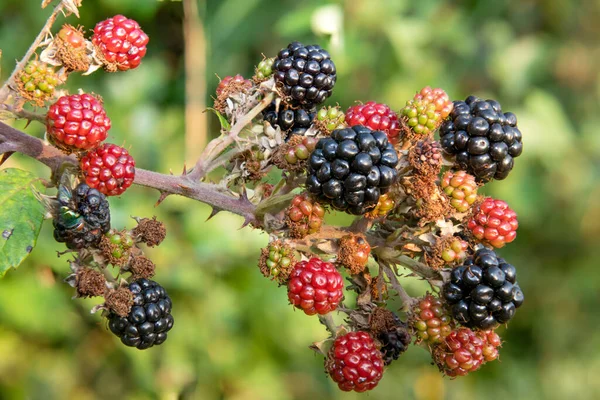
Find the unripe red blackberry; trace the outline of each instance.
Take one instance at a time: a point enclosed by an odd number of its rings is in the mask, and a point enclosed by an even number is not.
[[[303,310],[307,315],[326,314],[336,309],[343,297],[343,279],[340,273],[336,269],[334,265],[315,257],[307,261],[302,261],[295,264],[289,278],[288,285],[288,299],[292,305]]]
[[[429,87],[425,87],[413,97],[401,111],[402,116],[407,119],[407,124],[415,133],[419,134],[428,135],[437,129],[444,119],[448,117],[453,108],[453,104],[446,93],[441,89],[432,89]]]
[[[478,185],[475,181],[475,177],[463,171],[446,171],[443,176],[441,182],[441,186],[444,192],[450,199],[450,204],[459,212],[465,212],[469,210],[470,206],[474,203],[477,198]]]
[[[334,130],[341,129],[347,127],[344,114],[339,106],[332,107],[328,106],[320,109],[317,113],[313,123],[318,130],[324,135],[329,136]]]
[[[21,97],[34,103],[39,106],[43,106],[45,101],[51,98],[54,94],[55,88],[60,82],[58,76],[52,67],[47,64],[36,60],[31,60],[25,67],[16,77],[17,89]]]
[[[348,333],[337,338],[329,352],[325,362],[326,369],[331,378],[337,383],[339,388],[344,391],[350,391],[363,392],[374,389],[382,378],[384,365],[381,353],[376,347],[373,339],[369,333],[362,331]]]
[[[385,104],[368,101],[370,102],[349,107],[345,115],[346,122],[350,127],[358,125],[363,125],[375,131],[383,131],[388,137],[390,143],[395,144],[399,141],[400,126],[397,114],[393,111]]]
[[[501,248],[507,243],[511,243],[516,237],[516,231],[518,227],[517,215],[507,204],[506,202],[487,197],[479,206],[476,212],[468,223],[468,228],[477,239],[496,248]]]
[[[290,230],[290,236],[294,238],[302,238],[307,235],[315,233],[320,230],[323,220],[325,212],[324,208],[317,202],[310,199],[306,193],[294,197],[290,205],[286,211],[287,223]]]
[[[502,342],[498,334],[492,330],[487,331],[480,331],[476,334],[482,339],[484,343],[483,350],[483,355],[486,363],[498,359],[499,355],[498,348],[502,346]]]
[[[433,353],[434,360],[442,372],[451,377],[464,376],[471,372],[478,370],[485,361],[483,354],[483,350],[485,345],[484,340],[471,330],[467,328],[459,328],[450,333],[441,344],[435,347]]]
[[[140,64],[147,51],[146,47],[149,41],[149,37],[144,33],[137,22],[122,15],[118,15],[100,22],[95,26],[92,38],[92,42],[101,53],[108,64],[108,71],[116,71],[117,68],[122,71],[137,68]]]
[[[57,147],[67,151],[89,150],[97,146],[106,139],[108,131],[111,127],[111,121],[107,116],[101,101],[95,96],[88,94],[76,94],[61,97],[49,108],[46,119],[46,128],[49,140]]]
[[[446,309],[444,304],[441,299],[429,294],[420,299],[412,311],[411,318],[411,322],[417,338],[417,343],[424,342],[430,346],[433,346],[443,342],[444,338],[449,335],[452,330],[453,326],[451,315]]]
[[[277,240],[270,243],[264,248],[261,251],[261,256],[259,260],[259,268],[265,277],[276,280],[280,283],[286,283],[296,261],[293,249],[282,241]]]
[[[114,144],[106,143],[83,156],[80,161],[80,167],[86,182],[90,187],[95,188],[107,196],[116,196],[122,194],[133,182],[135,174],[135,161],[129,154],[127,150]]]

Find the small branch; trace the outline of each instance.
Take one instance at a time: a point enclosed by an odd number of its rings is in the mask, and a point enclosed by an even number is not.
[[[403,305],[402,309],[405,311],[409,309],[414,303],[416,299],[410,296],[405,290],[398,280],[396,275],[389,266],[379,262],[380,266],[390,281],[390,283],[393,288],[398,294],[401,300]]]
[[[166,175],[142,169],[137,167],[134,183],[140,185],[156,189],[163,193],[175,194],[190,198],[211,205],[214,209],[228,211],[244,217],[245,223],[256,222],[255,212],[257,208],[245,197],[235,197],[225,192],[217,185],[199,182],[190,179],[188,175]],[[0,149],[7,151],[15,151],[36,159],[51,168],[54,173],[65,163],[78,164],[75,156],[67,156],[54,147],[45,144],[42,140],[28,135],[0,121]]]
[[[44,25],[40,32],[28,50],[25,55],[17,65],[6,82],[0,89],[0,103],[4,103],[8,97],[10,92],[10,87],[14,86],[16,75],[24,68],[31,57],[35,52],[48,33],[50,33],[50,29],[54,23],[59,13],[63,10],[64,6],[63,2],[61,1],[56,6]]]
[[[337,333],[338,327],[335,323],[332,316],[331,312],[324,315],[320,315],[318,316],[319,320],[327,329],[332,335],[334,337],[335,337]]]
[[[13,115],[19,119],[25,119],[31,121],[36,121],[45,124],[46,119],[46,115],[33,112],[22,108],[17,110],[14,105],[4,104],[0,104],[0,109],[8,112]]]
[[[241,132],[247,125],[251,123],[254,118],[270,105],[274,98],[275,93],[269,93],[250,111],[241,118],[234,124],[226,135],[216,138],[209,142],[193,169],[188,176],[192,180],[198,180],[204,177],[210,170],[212,161],[233,143],[237,138]]]

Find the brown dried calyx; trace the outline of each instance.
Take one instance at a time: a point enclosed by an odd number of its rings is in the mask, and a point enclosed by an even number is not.
[[[154,276],[155,272],[155,264],[148,258],[144,256],[138,256],[133,258],[130,264],[129,268],[132,274],[133,279],[137,279],[142,278],[148,279]]]
[[[138,241],[146,243],[150,247],[158,246],[165,239],[166,235],[166,229],[163,223],[157,220],[155,216],[152,219],[144,218],[138,221],[138,225],[132,230],[133,235]]]
[[[378,336],[382,333],[391,331],[395,329],[399,325],[399,321],[395,314],[387,309],[382,307],[376,307],[371,314],[369,318],[369,323],[370,329],[374,336]]]
[[[106,284],[106,280],[102,273],[90,268],[80,268],[75,275],[75,282],[78,297],[91,297],[102,296],[107,289]]]
[[[341,264],[348,269],[351,274],[358,274],[364,270],[368,262],[371,248],[366,238],[363,234],[351,234],[341,238],[339,244],[338,259]]]
[[[126,287],[120,287],[116,289],[108,291],[108,292],[105,296],[105,305],[113,312],[118,315],[122,317],[126,317],[130,312],[133,305],[133,295],[131,291]]]
[[[90,61],[87,55],[86,42],[82,29],[83,28],[75,28],[69,24],[65,24],[57,35],[54,43],[56,47],[56,59],[60,61],[67,71],[87,71],[90,67]]]
[[[419,220],[419,225],[423,226],[453,213],[453,209],[450,204],[446,196],[441,193],[439,187],[431,176],[416,174],[417,175],[405,178],[402,184],[405,190],[415,201],[415,215]]]
[[[416,173],[421,175],[430,176],[435,180],[435,179],[441,170],[443,158],[440,144],[436,141],[429,139],[423,139],[425,140],[418,141],[409,151],[408,157],[410,165],[414,168]]]

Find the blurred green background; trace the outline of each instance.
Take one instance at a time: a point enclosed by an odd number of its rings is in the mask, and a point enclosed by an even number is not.
[[[367,395],[341,393],[323,372],[322,359],[306,347],[327,335],[316,318],[309,318],[288,306],[285,290],[264,279],[256,267],[260,247],[267,243],[267,236],[247,228],[238,231],[241,219],[224,213],[205,223],[210,209],[186,199],[170,197],[158,208],[152,207],[158,193],[137,186],[120,198],[111,198],[113,227],[132,226],[131,215],[160,217],[170,232],[162,246],[149,252],[158,267],[157,277],[174,299],[175,327],[165,345],[142,352],[122,346],[97,315],[89,315],[94,300],[71,300],[74,291],[62,282],[68,272],[67,257],[55,257],[64,246],[53,241],[51,223],[45,223],[38,245],[24,264],[0,281],[0,399],[355,399],[363,396],[372,399],[600,399],[600,279],[597,247],[600,239],[600,69],[600,2],[594,0],[434,1],[385,0],[320,1],[215,0],[184,3],[176,1],[130,0],[84,0],[79,21],[73,15],[66,21],[92,29],[96,22],[119,13],[136,19],[151,37],[148,54],[138,70],[110,75],[99,71],[88,77],[72,76],[67,89],[81,88],[101,94],[113,124],[109,140],[128,146],[140,167],[164,172],[181,170],[184,160],[191,164],[208,132],[217,132],[215,119],[201,113],[221,77],[240,73],[249,78],[262,53],[271,56],[294,39],[327,46],[338,67],[338,83],[329,104],[339,103],[344,109],[356,101],[378,100],[398,109],[422,86],[443,87],[454,100],[473,94],[499,100],[506,111],[516,112],[526,147],[509,179],[487,185],[483,193],[504,199],[518,212],[520,225],[517,241],[499,252],[517,266],[527,301],[508,328],[500,331],[505,341],[499,362],[491,363],[469,377],[452,380],[441,377],[422,348],[413,347],[387,370],[378,388]],[[26,50],[51,10],[39,10],[39,0],[4,0],[0,2],[0,41],[3,80]],[[44,176],[48,171],[26,158],[14,155],[6,166],[35,170]],[[34,122],[26,131],[41,137],[44,129]],[[408,285],[408,290],[416,296],[421,287]]]

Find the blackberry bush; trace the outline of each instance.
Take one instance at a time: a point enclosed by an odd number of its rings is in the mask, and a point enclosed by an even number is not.
[[[199,157],[179,174],[147,171],[148,158],[137,168],[127,149],[105,142],[111,122],[98,95],[54,92],[56,69],[62,83],[79,70],[85,76],[103,68],[111,73],[137,68],[148,50],[149,39],[137,22],[120,15],[98,22],[89,41],[83,35],[90,27],[53,26],[61,11],[75,12],[79,2],[59,2],[43,31],[0,90],[2,116],[28,119],[45,124],[48,142],[0,122],[0,164],[15,152],[38,160],[52,171],[42,178],[13,168],[0,170],[0,198],[4,240],[11,257],[0,257],[0,273],[18,265],[32,250],[45,215],[52,216],[55,240],[66,243],[69,269],[65,281],[74,288],[74,297],[104,297],[93,309],[108,319],[107,327],[127,346],[144,349],[162,344],[173,327],[172,302],[162,285],[151,280],[157,269],[145,248],[159,246],[165,239],[168,227],[154,217],[133,217],[135,227],[112,227],[107,196],[121,195],[133,184],[159,191],[156,207],[174,193],[212,206],[211,218],[223,211],[241,215],[244,224],[269,234],[258,261],[260,273],[284,287],[292,307],[316,318],[328,329],[330,336],[310,347],[324,357],[326,370],[341,390],[361,392],[374,389],[382,378],[385,365],[403,362],[400,356],[412,342],[422,344],[445,375],[462,376],[499,357],[500,339],[493,328],[510,321],[524,300],[514,266],[483,246],[500,247],[516,239],[517,216],[503,201],[477,197],[477,191],[488,180],[506,178],[523,146],[515,115],[502,112],[498,102],[471,97],[453,103],[442,89],[423,88],[397,113],[385,104],[369,102],[356,106],[356,99],[339,99],[341,105],[322,105],[331,95],[338,76],[335,65],[325,48],[295,42],[260,62],[251,81],[236,73],[219,81],[213,113],[220,127]],[[440,296],[425,293],[414,299],[405,290],[400,276],[426,280]],[[347,226],[330,225],[331,221],[348,221],[341,214],[357,215]],[[42,113],[21,108],[32,97]],[[135,210],[119,210],[120,215],[135,215]],[[440,124],[440,141],[433,140]],[[39,49],[39,60],[30,53]]]

